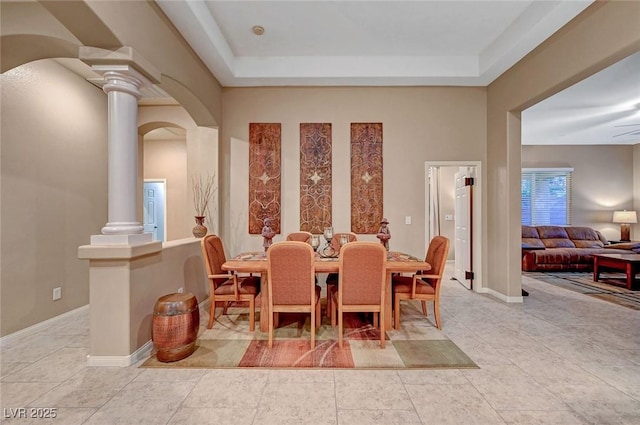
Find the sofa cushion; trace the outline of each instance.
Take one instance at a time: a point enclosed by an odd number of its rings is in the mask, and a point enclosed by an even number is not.
[[[538,247],[546,247],[540,238],[536,227],[523,225],[522,228],[522,242],[521,240],[523,246]]]
[[[574,245],[578,248],[602,248],[604,245],[598,236],[595,230],[589,227],[580,227],[576,226],[574,227],[566,227],[565,229],[569,238],[573,241]]]
[[[546,248],[575,248],[575,245],[568,235],[565,228],[560,226],[537,226],[538,233]]]

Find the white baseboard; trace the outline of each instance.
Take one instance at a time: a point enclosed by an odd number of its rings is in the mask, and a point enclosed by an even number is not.
[[[128,367],[150,356],[150,354],[153,349],[153,341],[149,341],[133,353],[127,356],[97,356],[87,355],[87,366],[108,367]]]
[[[490,288],[483,288],[483,293],[486,293],[505,302],[510,303],[523,303],[524,301],[523,297],[521,296],[514,296],[516,297],[507,296],[494,290]]]
[[[49,326],[53,325],[60,320],[65,319],[72,315],[77,314],[89,309],[89,303],[83,306],[59,315],[33,325],[0,338],[0,347],[5,344],[7,344],[18,338],[23,338],[29,336],[38,332]]]
[[[149,340],[140,348],[130,355],[126,356],[97,356],[87,355],[87,366],[104,367],[127,367],[135,364],[149,357],[154,348],[153,341]],[[210,304],[210,298],[209,298],[198,304],[200,309],[206,309]]]
[[[153,343],[150,339],[141,347],[133,353],[127,356],[97,356],[87,355],[87,366],[102,366],[107,367],[111,366],[126,367],[134,364],[150,356],[153,349]],[[17,339],[26,337],[36,333],[54,324],[59,321],[89,309],[90,305],[88,304],[31,326],[0,338],[0,349],[4,344],[8,344]],[[199,309],[208,310],[210,303],[210,298],[207,298],[199,304]]]

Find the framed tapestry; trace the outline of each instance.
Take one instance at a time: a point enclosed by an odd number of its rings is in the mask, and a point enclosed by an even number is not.
[[[376,234],[380,226],[380,222],[383,217],[383,171],[382,144],[383,140],[382,123],[351,123],[351,231],[360,234]]]
[[[331,123],[300,123],[300,230],[310,232],[314,234],[322,234],[325,227],[330,227],[332,222],[332,150]]]
[[[271,227],[275,233],[279,234],[281,230],[281,123],[250,123],[249,128],[249,234],[261,234],[265,218],[271,218]]]

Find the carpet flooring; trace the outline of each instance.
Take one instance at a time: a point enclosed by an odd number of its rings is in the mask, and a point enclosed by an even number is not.
[[[537,280],[597,298],[636,310],[640,310],[640,291],[632,291],[627,289],[624,274],[620,273],[601,273],[599,282],[593,282],[593,272],[523,272],[524,275]]]
[[[185,359],[173,362],[159,362],[154,354],[140,367],[179,368],[325,368],[348,369],[418,369],[479,368],[474,362],[427,319],[421,315],[419,304],[412,305],[408,302],[404,309],[401,330],[386,330],[386,349],[380,349],[380,332],[370,324],[370,316],[355,313],[345,314],[344,348],[339,348],[337,338],[339,329],[330,326],[328,318],[323,318],[323,324],[316,332],[316,346],[314,350],[310,350],[310,324],[309,315],[292,315],[281,313],[280,326],[276,329],[273,347],[269,349],[267,344],[268,334],[259,331],[249,332],[248,327],[246,309],[230,307],[228,315],[221,315],[221,309],[217,310],[216,321],[212,329],[200,328],[195,352]]]

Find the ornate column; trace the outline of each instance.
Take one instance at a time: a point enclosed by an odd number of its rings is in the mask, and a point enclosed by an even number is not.
[[[137,189],[138,150],[137,119],[138,100],[141,96],[140,88],[144,84],[149,84],[148,80],[129,65],[96,65],[91,68],[102,74],[106,81],[103,90],[108,96],[108,164],[109,168],[108,179],[108,222],[102,229],[102,235],[94,235],[91,239],[91,245],[118,243],[135,244],[151,242],[151,234],[143,234],[143,226],[137,219],[138,196]]]
[[[136,245],[152,242],[152,235],[143,233],[143,227],[137,218],[139,198],[138,185],[138,101],[142,96],[140,89],[158,81],[155,70],[151,67],[130,48],[125,47],[114,51],[88,47],[82,47],[80,53],[81,59],[106,80],[103,89],[108,97],[108,222],[101,230],[101,234],[91,236],[91,245],[108,245],[117,244]]]

